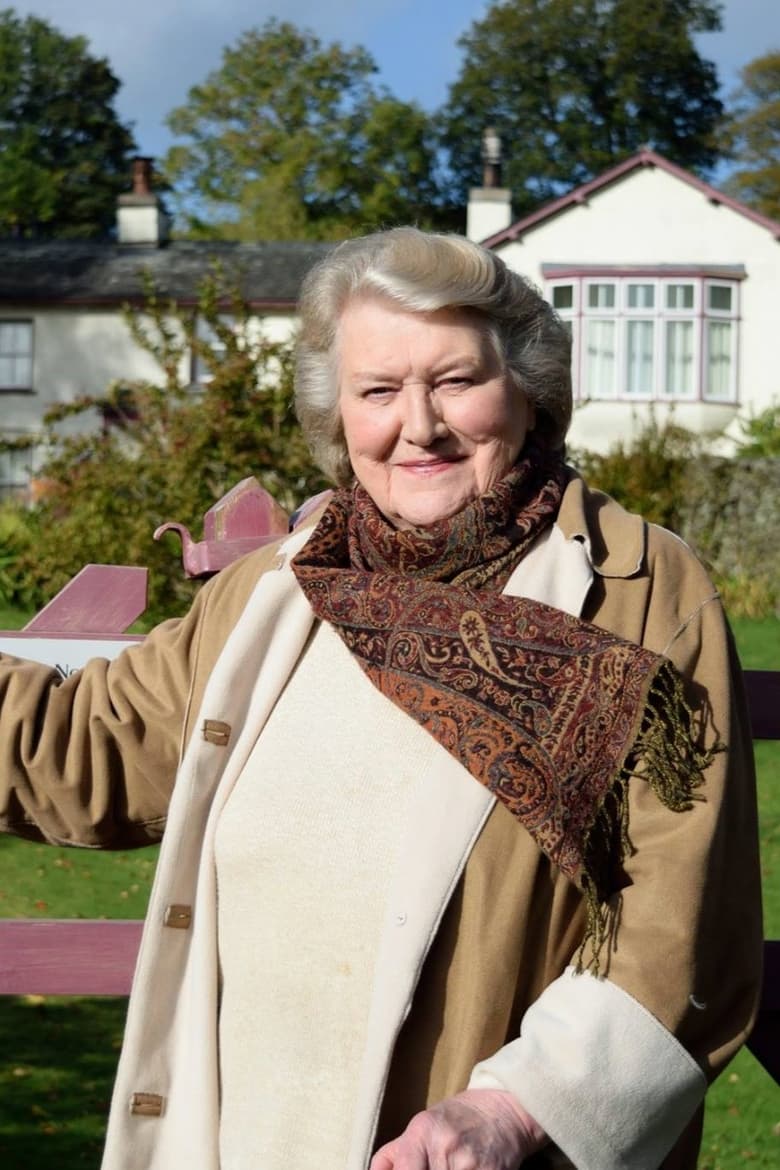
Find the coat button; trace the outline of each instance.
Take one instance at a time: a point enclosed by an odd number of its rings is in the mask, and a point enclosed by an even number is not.
[[[226,746],[230,737],[231,728],[229,724],[221,721],[206,719],[203,724],[202,732],[204,740],[218,746]]]
[[[158,1117],[162,1116],[164,1105],[164,1097],[157,1094],[138,1092],[132,1094],[130,1101],[130,1114],[140,1116]]]
[[[399,912],[395,914],[394,919],[396,925],[401,926],[405,924],[407,920],[407,916],[405,912]]]
[[[164,925],[168,927],[179,929],[187,929],[191,926],[192,912],[191,906],[182,904],[171,904],[166,907],[164,917]]]

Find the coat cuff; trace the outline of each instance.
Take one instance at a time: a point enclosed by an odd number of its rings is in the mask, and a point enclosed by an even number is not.
[[[545,990],[524,1016],[520,1037],[474,1068],[468,1088],[497,1088],[511,1091],[579,1170],[656,1170],[705,1096],[706,1078],[695,1060],[649,1011],[614,983],[569,968]]]

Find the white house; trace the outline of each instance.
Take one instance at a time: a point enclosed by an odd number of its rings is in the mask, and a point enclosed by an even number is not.
[[[289,338],[295,324],[295,308],[303,275],[331,245],[296,241],[255,244],[168,242],[165,218],[160,202],[149,187],[149,160],[136,160],[134,192],[119,198],[116,242],[0,240],[0,435],[12,439],[39,434],[44,413],[54,404],[71,402],[82,396],[102,396],[112,381],[162,380],[161,370],[149,353],[133,341],[122,312],[126,305],[143,305],[145,275],[151,278],[161,298],[172,298],[185,308],[197,304],[199,286],[215,261],[230,279],[235,278],[270,340]],[[42,447],[0,453],[0,495],[24,490],[44,454]],[[194,358],[183,361],[180,373],[182,384],[196,383],[208,375]],[[78,415],[69,425],[83,429],[88,420]]]
[[[471,192],[467,234],[482,241],[541,288],[571,328],[576,404],[572,444],[600,450],[631,431],[652,406],[660,422],[671,410],[677,423],[697,431],[721,432],[733,426],[738,412],[759,412],[780,396],[780,223],[765,218],[647,149],[529,216],[512,223],[508,191],[500,187],[500,163],[491,140],[485,158],[485,188]],[[251,244],[166,242],[164,213],[149,184],[149,160],[136,160],[133,192],[119,198],[117,243],[0,241],[0,434],[10,438],[38,433],[44,411],[52,404],[103,393],[110,381],[160,377],[153,359],[133,342],[122,315],[122,305],[143,303],[143,272],[149,273],[161,295],[194,306],[199,285],[214,259],[240,276],[245,294],[267,333],[276,338],[291,334],[303,274],[331,245],[294,241]],[[23,490],[39,454],[0,452],[0,492]],[[181,368],[182,382],[197,382],[201,374],[193,361]]]
[[[646,148],[607,172],[517,222],[509,223],[508,194],[504,205],[507,225],[481,241],[540,287],[571,329],[576,410],[570,438],[573,445],[602,450],[646,420],[651,404],[659,423],[671,413],[676,422],[692,431],[734,433],[737,413],[758,413],[780,398],[780,224],[733,200],[651,150]],[[482,206],[495,223],[497,193],[476,190],[472,198],[472,234],[480,234]]]

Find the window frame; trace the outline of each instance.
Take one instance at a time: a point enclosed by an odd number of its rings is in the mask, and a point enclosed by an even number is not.
[[[26,381],[17,383],[7,383],[0,378],[0,394],[35,394],[35,321],[31,316],[17,317],[2,315],[0,319],[0,334],[4,326],[11,326],[15,328],[26,325],[29,335],[29,352],[12,352],[8,354],[0,353],[0,357],[8,357],[15,361],[25,359],[29,364],[29,377]]]
[[[556,307],[556,312],[570,329],[572,340],[572,371],[575,401],[687,403],[701,403],[733,406],[739,403],[740,286],[745,271],[724,272],[717,269],[674,270],[670,266],[639,268],[595,268],[555,265],[543,270],[546,297],[552,305],[557,288],[570,288],[571,308]],[[587,347],[589,323],[598,320],[615,322],[615,373],[612,386],[607,392],[593,384]],[[669,348],[669,325],[673,323],[689,323],[693,377],[687,393],[669,393],[666,373]],[[653,322],[653,367],[650,390],[629,390],[629,367],[631,322]],[[728,397],[714,396],[710,360],[713,322],[728,323],[730,340],[728,387]],[[613,284],[615,290],[612,308],[590,306],[590,287]],[[688,307],[667,307],[668,289],[675,286],[692,286],[692,304]],[[628,305],[630,286],[653,286],[653,307]],[[712,288],[728,288],[731,293],[731,308],[711,308],[710,299]]]

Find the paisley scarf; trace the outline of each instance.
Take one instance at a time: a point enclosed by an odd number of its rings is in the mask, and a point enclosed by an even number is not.
[[[603,903],[612,891],[615,870],[628,850],[626,783],[638,773],[670,810],[688,809],[712,753],[698,750],[680,679],[668,659],[544,604],[501,594],[513,569],[533,541],[555,521],[567,475],[560,458],[528,448],[506,477],[452,518],[408,532],[392,528],[360,485],[337,491],[310,539],[292,563],[293,570],[317,617],[332,624],[373,684],[426,730],[518,818],[550,861],[585,893],[587,912],[585,942],[592,942],[592,966],[598,971],[599,953],[615,925]]]

